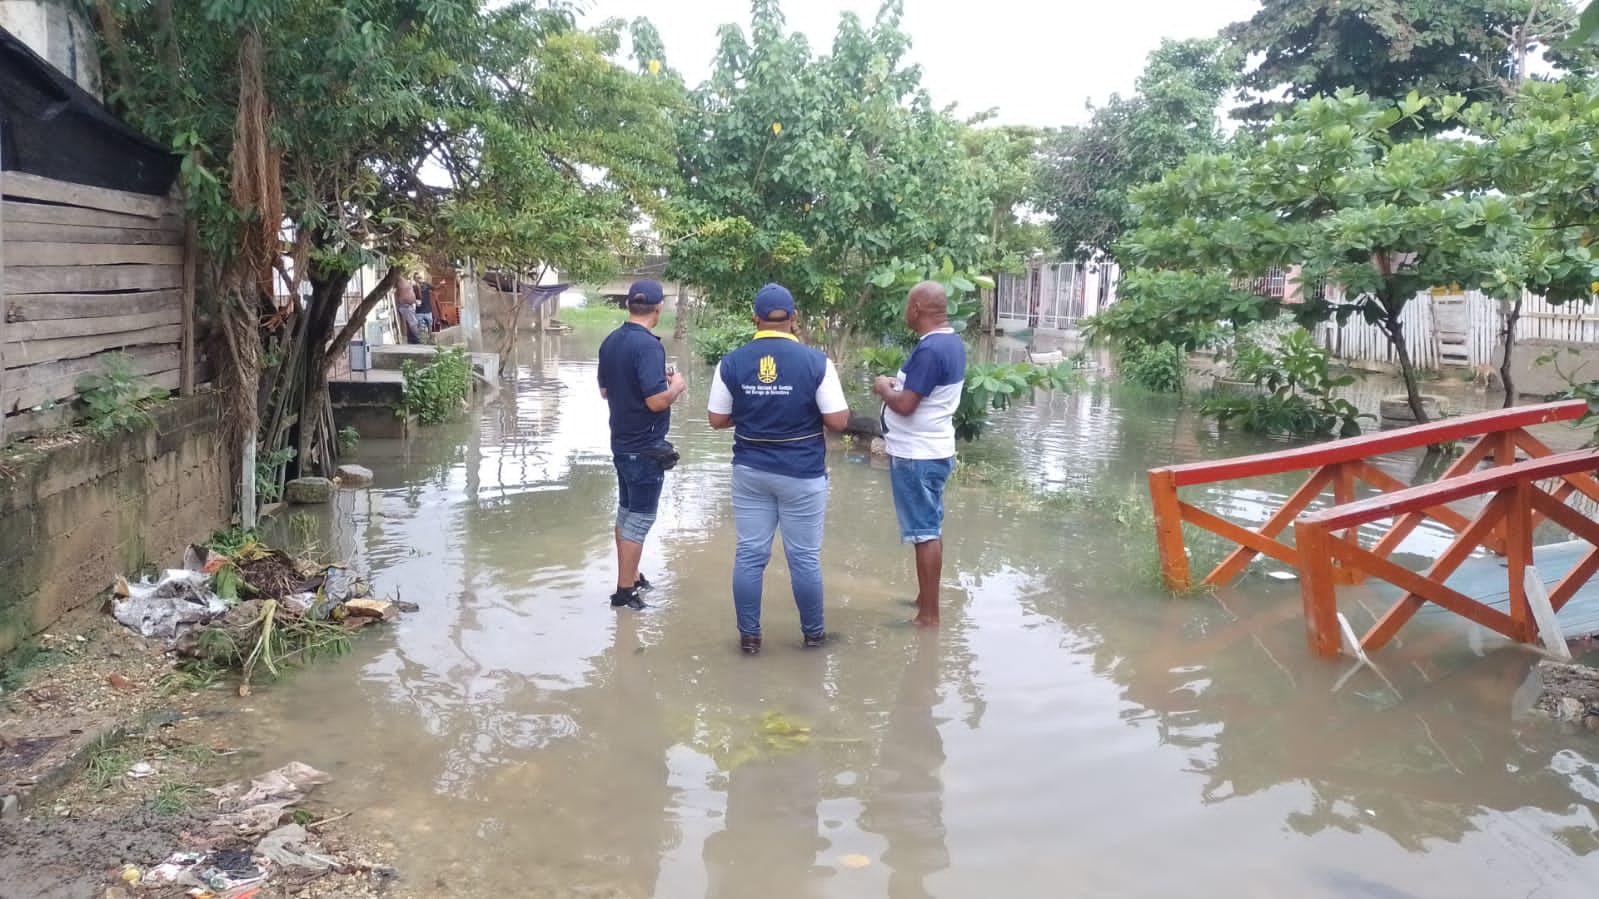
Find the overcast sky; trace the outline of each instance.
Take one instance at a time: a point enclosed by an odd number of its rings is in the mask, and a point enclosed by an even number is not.
[[[954,102],[965,114],[997,107],[1001,123],[1046,126],[1075,123],[1082,119],[1085,101],[1101,103],[1113,93],[1130,94],[1146,56],[1165,37],[1181,38],[1211,36],[1227,23],[1250,17],[1259,5],[1255,0],[1040,0],[905,0],[905,29],[913,40],[912,60],[924,66],[924,84],[938,104]],[[735,21],[748,33],[749,0],[588,0],[587,23],[610,18],[650,17],[662,35],[670,62],[693,87],[708,74],[719,25]],[[818,54],[830,48],[840,12],[851,9],[869,24],[875,16],[878,0],[787,0],[783,6],[790,30],[805,32]]]

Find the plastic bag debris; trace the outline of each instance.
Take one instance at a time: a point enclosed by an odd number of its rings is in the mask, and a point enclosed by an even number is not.
[[[335,615],[335,610],[351,600],[371,597],[371,587],[350,569],[339,566],[327,566],[309,606],[307,617],[313,620],[323,620]]]
[[[171,884],[178,883],[190,873],[191,869],[205,858],[204,853],[192,852],[179,852],[170,856],[161,864],[151,868],[145,872],[142,879],[145,884]]]
[[[341,867],[339,860],[320,852],[320,847],[311,841],[311,837],[304,827],[296,823],[281,826],[264,837],[256,848],[256,855],[261,857],[276,865],[297,867],[320,871],[327,871]]]
[[[212,824],[217,827],[230,827],[240,834],[257,834],[275,830],[284,811],[304,798],[315,786],[330,782],[331,776],[300,762],[292,762],[246,783],[237,782],[207,791],[218,798],[218,808],[222,813]]]
[[[200,572],[177,569],[164,571],[159,581],[152,582],[145,580],[132,584],[119,577],[114,591],[121,598],[113,603],[113,615],[117,621],[149,638],[173,640],[188,626],[205,622],[227,610],[229,605],[210,591],[208,577]]]

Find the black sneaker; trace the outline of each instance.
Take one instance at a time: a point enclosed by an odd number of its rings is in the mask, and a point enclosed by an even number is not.
[[[653,589],[653,585],[641,572],[637,577],[634,587],[635,592],[646,592]]]
[[[803,643],[806,648],[815,648],[823,646],[826,642],[828,638],[828,634],[825,631],[814,634],[807,634],[803,635]]]
[[[610,596],[611,607],[616,608],[626,607],[636,610],[642,610],[647,607],[643,600],[638,597],[636,588],[620,588]]]
[[[747,655],[758,655],[761,649],[762,640],[760,635],[741,635],[740,646],[742,652]]]

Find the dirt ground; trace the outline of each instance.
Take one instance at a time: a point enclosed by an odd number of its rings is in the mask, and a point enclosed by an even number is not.
[[[1599,668],[1581,664],[1570,665],[1547,661],[1539,664],[1538,671],[1543,684],[1543,690],[1535,704],[1538,708],[1560,722],[1599,731]]]
[[[182,896],[181,888],[131,885],[121,879],[126,865],[145,871],[177,852],[252,848],[253,842],[213,826],[213,798],[204,790],[265,773],[252,751],[228,744],[229,720],[243,702],[232,679],[195,676],[176,669],[165,648],[125,629],[106,616],[86,613],[63,622],[0,671],[0,798],[14,796],[0,819],[0,899],[99,899]],[[275,869],[256,897],[405,896],[409,887],[389,864],[390,850],[364,840],[358,816],[319,802],[314,792],[289,812],[302,822],[323,851],[345,863],[341,871],[317,875],[298,869]],[[292,688],[292,673],[284,684],[270,688]]]

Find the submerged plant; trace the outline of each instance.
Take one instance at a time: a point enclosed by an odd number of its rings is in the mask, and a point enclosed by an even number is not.
[[[973,364],[968,366],[961,400],[953,419],[957,439],[969,442],[978,439],[986,429],[988,412],[1007,410],[1013,401],[1032,397],[1037,390],[1068,392],[1082,385],[1084,377],[1070,361],[1051,367],[1022,363]]]
[[[1249,381],[1263,392],[1249,395],[1211,395],[1200,402],[1200,414],[1214,418],[1220,427],[1236,426],[1247,432],[1294,437],[1354,436],[1361,432],[1360,419],[1371,418],[1345,399],[1332,396],[1334,390],[1354,383],[1354,375],[1332,376],[1328,352],[1315,344],[1309,332],[1301,328],[1280,337],[1275,348],[1244,339],[1238,345],[1232,367],[1235,378]]]
[[[714,318],[705,319],[696,324],[692,338],[695,353],[708,365],[716,365],[729,353],[753,339],[756,330],[753,321],[747,316],[736,316],[725,313]]]
[[[1185,384],[1187,365],[1184,352],[1175,344],[1168,342],[1154,343],[1131,342],[1123,345],[1119,350],[1118,369],[1124,380],[1138,387],[1157,393],[1181,393]]]

